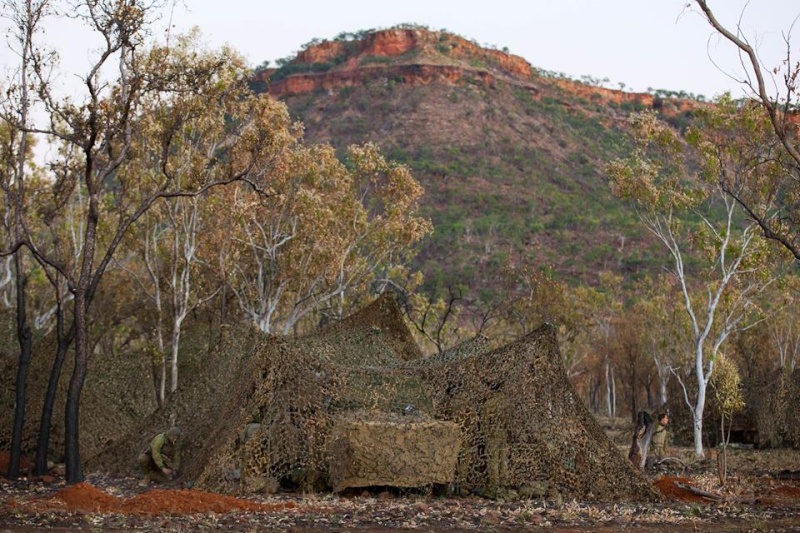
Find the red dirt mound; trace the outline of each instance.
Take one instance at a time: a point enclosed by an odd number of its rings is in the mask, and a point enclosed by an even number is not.
[[[709,500],[684,488],[679,487],[676,483],[691,486],[695,486],[691,479],[685,478],[669,476],[664,476],[654,483],[655,488],[663,495],[670,500],[686,502],[709,503]]]
[[[100,490],[87,483],[80,483],[62,489],[50,497],[14,504],[16,508],[36,510],[60,510],[90,512],[104,512],[126,514],[146,514],[150,515],[165,514],[173,515],[207,513],[211,512],[220,514],[235,511],[247,511],[270,512],[294,508],[295,504],[291,502],[276,504],[263,504],[237,498],[194,490],[174,490],[156,489],[125,499],[115,497]]]

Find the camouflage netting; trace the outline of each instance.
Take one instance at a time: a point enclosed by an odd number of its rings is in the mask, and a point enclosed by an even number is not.
[[[564,378],[553,337],[544,330],[503,349],[486,355],[485,339],[476,339],[437,357],[423,359],[392,299],[387,297],[318,335],[294,340],[268,337],[247,328],[223,328],[222,339],[213,353],[206,354],[207,347],[187,346],[195,366],[166,408],[145,416],[154,408],[148,361],[140,357],[95,357],[82,404],[82,450],[84,457],[106,447],[105,451],[89,460],[87,468],[122,473],[135,473],[135,458],[153,435],[175,420],[185,429],[185,475],[215,490],[274,490],[281,484],[306,490],[374,485],[417,486],[445,482],[467,490],[494,487],[536,487],[539,492],[598,498],[653,498],[652,492],[616,451],[575,397]],[[32,412],[38,414],[48,360],[41,358],[40,369],[31,371]],[[55,451],[60,451],[62,399],[58,401],[54,418]],[[36,428],[35,414],[26,426],[26,450],[32,454]],[[3,372],[6,393],[13,391],[13,372]],[[2,357],[5,369],[14,369],[13,349]],[[507,398],[529,398],[524,402],[509,402]],[[5,416],[12,416],[11,408],[2,410]]]
[[[432,419],[422,416],[406,416],[388,413],[356,412],[334,421],[329,442],[328,484],[337,492],[352,487],[389,486],[400,487],[418,487],[436,484],[449,484],[453,479],[462,438],[460,427],[455,423]]]
[[[745,392],[749,416],[753,420],[757,434],[757,443],[759,447],[777,447],[788,446],[794,448],[800,448],[800,411],[797,407],[800,403],[800,369],[791,372],[787,370],[777,370],[767,375],[762,381],[750,385]]]
[[[563,369],[553,326],[545,325],[522,339],[494,351],[472,355],[438,365],[427,364],[423,374],[430,386],[436,417],[459,423],[465,435],[454,484],[470,489],[503,487],[534,488],[540,492],[584,499],[608,500],[617,499],[651,499],[653,495],[651,487],[618,451],[574,392]]]
[[[183,430],[183,456],[192,459],[185,462],[184,471],[187,477],[193,478],[198,475],[207,449],[208,436],[212,434],[225,416],[225,409],[232,408],[230,391],[236,390],[243,376],[251,374],[250,367],[253,362],[251,355],[262,351],[262,346],[268,345],[274,340],[251,327],[234,327],[222,325],[216,348],[209,352],[205,344],[184,343],[186,359],[192,363],[192,368],[184,368],[183,378],[177,391],[169,396],[164,408],[156,409],[154,404],[147,414],[139,416],[131,423],[132,427],[121,433],[101,451],[87,459],[87,469],[130,475],[137,473],[136,457],[144,450],[154,435],[177,423]],[[117,419],[112,418],[111,423],[125,418],[121,412]],[[135,377],[131,374],[128,379],[135,382]]]
[[[92,356],[90,371],[87,376],[81,403],[81,456],[88,458],[104,449],[110,442],[132,430],[141,419],[156,408],[152,384],[150,360],[143,355],[119,354],[106,355],[98,352]],[[35,340],[27,383],[26,415],[23,436],[23,453],[30,457],[34,456],[42,408],[55,351],[52,335]],[[0,353],[0,450],[7,450],[10,444],[14,413],[17,361],[19,348],[16,342],[16,332],[12,330],[4,339]],[[63,366],[52,417],[50,459],[59,462],[63,453],[64,439],[64,414],[65,394],[73,366],[72,351],[70,351]],[[2,320],[4,327],[14,321]]]
[[[225,376],[217,372],[215,385],[210,381],[195,393],[188,390],[172,399],[172,407],[148,418],[130,434],[90,462],[90,468],[129,473],[135,471],[135,457],[151,436],[168,425],[168,415],[176,416],[190,446],[183,471],[202,488],[218,491],[272,491],[281,486],[306,491],[380,485],[404,487],[446,483],[457,490],[483,492],[504,488],[526,489],[526,493],[598,500],[657,500],[654,490],[613,445],[573,391],[563,369],[553,328],[549,325],[503,348],[487,353],[485,339],[477,339],[436,357],[422,358],[393,298],[387,295],[347,319],[312,336],[297,339],[253,337],[245,343],[235,334],[224,335],[218,353],[240,353],[241,367]]]

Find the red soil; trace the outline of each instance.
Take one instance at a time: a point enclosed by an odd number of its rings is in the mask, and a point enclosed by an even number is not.
[[[782,496],[787,498],[796,499],[800,499],[800,487],[784,485],[779,486],[775,487],[769,492],[773,495]]]
[[[664,476],[654,483],[655,488],[669,500],[687,502],[708,503],[709,500],[697,494],[677,486],[676,482],[686,485],[695,486],[691,480],[687,478],[668,476]]]
[[[161,514],[181,515],[213,512],[221,514],[236,511],[248,511],[271,512],[294,508],[295,504],[291,502],[276,504],[263,504],[237,498],[194,490],[176,490],[154,489],[126,499],[118,498],[99,490],[87,483],[80,483],[62,489],[50,497],[13,504],[15,507],[36,510],[65,510],[72,511],[154,515]]]

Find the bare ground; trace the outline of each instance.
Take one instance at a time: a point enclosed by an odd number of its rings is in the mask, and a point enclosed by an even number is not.
[[[340,496],[283,494],[235,499],[184,489],[179,485],[167,487],[139,487],[136,479],[90,475],[86,487],[69,488],[59,479],[2,481],[0,488],[0,532],[53,531],[139,530],[184,531],[220,530],[240,532],[275,531],[314,533],[357,530],[371,533],[412,530],[445,532],[460,531],[520,531],[544,528],[562,532],[659,531],[712,531],[720,533],[739,531],[800,531],[800,450],[730,450],[729,479],[725,486],[720,486],[714,457],[698,462],[687,449],[676,449],[673,454],[680,460],[664,470],[649,472],[654,484],[665,494],[665,502],[657,504],[576,502],[550,498],[519,501],[493,501],[473,496],[460,498],[438,497],[426,492],[361,491]]]

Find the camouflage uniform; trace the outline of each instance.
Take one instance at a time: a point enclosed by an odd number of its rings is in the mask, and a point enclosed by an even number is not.
[[[180,431],[176,428],[171,428],[169,431],[158,434],[151,441],[147,450],[140,454],[138,458],[138,462],[145,480],[149,480],[160,482],[166,481],[177,474],[180,467],[180,442],[179,444]],[[173,471],[172,476],[168,477],[162,470],[166,467]],[[175,436],[174,441],[169,436]]]
[[[666,427],[659,421],[654,432],[651,440],[652,454],[655,458],[660,460],[667,456],[668,433]]]

